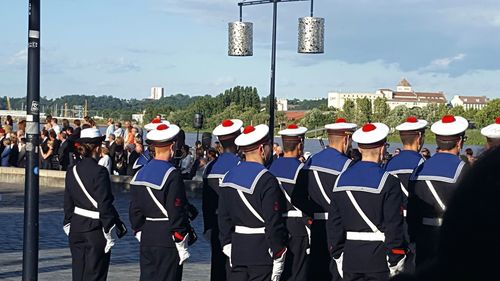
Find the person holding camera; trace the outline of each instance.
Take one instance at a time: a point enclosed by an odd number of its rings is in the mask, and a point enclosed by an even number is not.
[[[77,141],[80,145],[77,150],[83,159],[76,164],[69,167],[66,173],[64,200],[64,231],[69,237],[69,241],[72,258],[72,272],[73,280],[106,280],[110,261],[111,249],[115,243],[115,237],[121,238],[126,234],[127,230],[113,204],[114,199],[111,189],[111,184],[109,174],[106,168],[98,165],[96,158],[99,154],[99,149],[104,138],[96,128],[89,128],[81,131],[81,136]]]
[[[180,172],[170,161],[173,157],[175,140],[180,130],[179,126],[173,125],[161,124],[147,134],[147,143],[154,148],[155,156],[137,172],[131,181],[129,217],[135,237],[140,243],[140,280],[180,281],[182,277],[183,262],[189,258],[188,245],[193,243],[196,236],[189,223],[189,211],[185,188]]]

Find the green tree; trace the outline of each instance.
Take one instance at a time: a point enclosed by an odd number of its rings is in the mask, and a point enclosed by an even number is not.
[[[344,118],[349,122],[354,122],[356,111],[355,102],[349,99],[347,100],[345,100],[342,110],[342,112],[339,112],[339,117],[343,117]]]
[[[384,123],[390,127],[390,128],[394,128],[398,125],[404,122],[409,114],[409,110],[406,106],[402,105],[399,105],[394,108],[386,118]]]
[[[364,124],[371,121],[372,117],[372,106],[371,102],[368,98],[364,97],[365,98],[360,98],[356,99],[356,116],[355,120],[357,124]]]
[[[380,122],[382,122],[387,117],[390,112],[390,108],[385,98],[378,97],[374,100],[373,113],[373,121]]]

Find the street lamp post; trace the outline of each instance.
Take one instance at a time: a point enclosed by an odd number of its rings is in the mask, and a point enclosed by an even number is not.
[[[253,24],[249,22],[242,22],[242,15],[243,6],[249,6],[265,4],[273,4],[272,44],[271,57],[271,75],[269,101],[269,135],[271,143],[274,141],[275,112],[275,89],[276,67],[276,41],[277,21],[278,3],[291,2],[299,2],[310,1],[311,5],[310,10],[310,17],[299,18],[299,35],[298,52],[303,53],[316,54],[324,52],[324,18],[313,18],[313,8],[314,0],[256,0],[252,1],[242,1],[238,3],[239,9],[239,21],[229,23],[229,33],[228,56],[253,56]]]
[[[40,94],[40,0],[29,0],[28,50],[27,91],[26,144],[25,192],[24,205],[24,225],[23,248],[23,266],[22,281],[33,281],[37,280],[38,268],[39,218],[39,169],[38,165],[39,161],[38,147],[39,143],[39,128],[40,114],[39,110]]]

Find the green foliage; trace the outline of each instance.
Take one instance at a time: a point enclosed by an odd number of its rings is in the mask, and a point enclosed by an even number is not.
[[[389,114],[390,112],[390,108],[388,104],[385,102],[388,101],[384,98],[378,97],[374,100],[373,112],[373,116],[372,118],[374,122],[380,122],[386,118]]]
[[[342,117],[345,118],[348,122],[352,122],[352,120],[355,120],[356,109],[354,101],[347,99],[344,104],[341,112],[339,112],[338,117]]]
[[[358,124],[364,124],[368,122],[371,122],[372,116],[372,106],[371,102],[368,98],[364,97],[365,98],[360,98],[356,99],[356,113],[355,122]]]
[[[290,110],[310,110],[316,108],[317,108],[324,111],[328,110],[328,102],[327,98],[324,98],[320,99],[306,100],[302,100],[296,99],[288,100],[288,105]]]

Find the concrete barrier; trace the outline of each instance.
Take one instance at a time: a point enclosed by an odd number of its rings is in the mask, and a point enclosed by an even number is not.
[[[65,184],[65,176],[66,172],[62,171],[48,170],[40,170],[39,179],[41,188],[47,186],[64,188]],[[10,183],[20,185],[24,185],[25,181],[25,168],[5,167],[0,167],[0,183]],[[120,176],[112,175],[110,179],[114,189],[115,188],[125,190],[129,190],[131,177],[129,176]],[[196,192],[201,191],[202,183],[201,181],[193,180],[184,180],[187,191]]]

